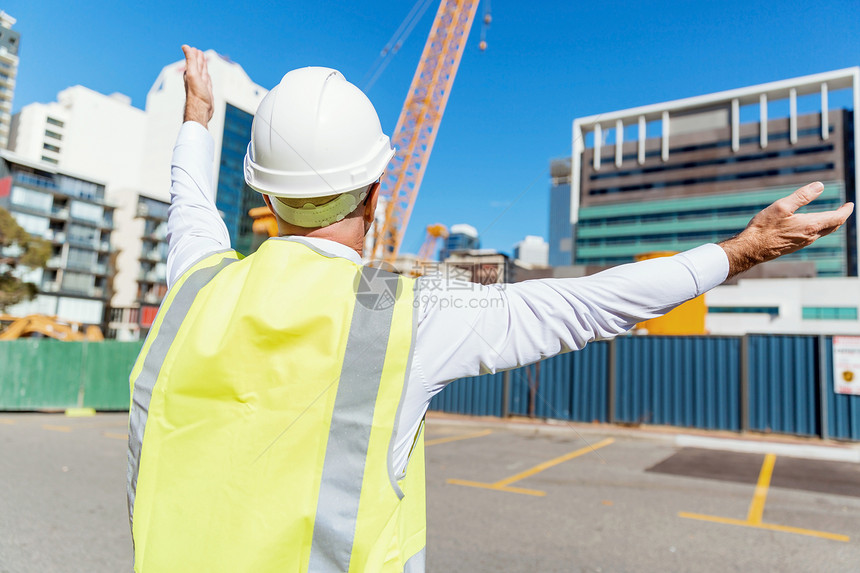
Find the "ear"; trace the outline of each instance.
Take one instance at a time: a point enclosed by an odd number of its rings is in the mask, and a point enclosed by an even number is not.
[[[266,205],[272,214],[273,215],[277,217],[277,216],[273,208],[272,201],[270,197],[266,194],[262,194],[262,196]]]
[[[363,218],[366,224],[370,224],[374,222],[378,198],[378,192],[380,185],[380,181],[376,181],[371,187],[364,202]]]

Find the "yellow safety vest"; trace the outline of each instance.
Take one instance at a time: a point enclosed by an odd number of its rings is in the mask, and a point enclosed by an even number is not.
[[[210,255],[185,272],[165,297],[130,377],[132,392],[129,428],[129,511],[135,548],[135,571],[149,572],[423,572],[426,534],[423,436],[417,435],[405,477],[393,475],[392,464],[393,437],[408,374],[414,334],[414,281],[325,253],[299,238],[268,239],[255,254],[243,259],[234,250]]]

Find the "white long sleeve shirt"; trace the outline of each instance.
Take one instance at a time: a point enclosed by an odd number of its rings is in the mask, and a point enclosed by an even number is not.
[[[712,243],[680,254],[616,267],[598,274],[580,278],[535,280],[512,284],[486,286],[460,281],[440,280],[436,278],[418,279],[416,284],[418,303],[416,340],[401,414],[395,433],[393,464],[398,475],[404,473],[409,450],[432,397],[454,379],[518,367],[559,353],[583,348],[590,341],[610,338],[627,331],[643,320],[654,318],[722,283],[728,274],[728,259],[723,249]],[[213,139],[201,124],[187,121],[182,127],[173,153],[171,199],[168,215],[167,281],[170,287],[195,261],[210,253],[231,247],[228,232],[216,209],[212,181]],[[361,264],[360,256],[351,248],[329,240],[304,237],[321,250]]]

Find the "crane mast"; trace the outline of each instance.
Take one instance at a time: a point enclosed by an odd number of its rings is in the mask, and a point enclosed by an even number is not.
[[[480,0],[442,0],[436,15],[394,132],[392,143],[397,151],[382,179],[380,189],[385,206],[384,222],[375,229],[371,258],[391,263],[396,259],[419,189],[476,12]]]

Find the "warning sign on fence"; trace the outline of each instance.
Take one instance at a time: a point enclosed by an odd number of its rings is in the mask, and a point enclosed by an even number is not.
[[[860,337],[840,336],[833,336],[834,392],[841,394],[851,394],[860,395]]]

